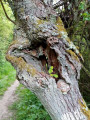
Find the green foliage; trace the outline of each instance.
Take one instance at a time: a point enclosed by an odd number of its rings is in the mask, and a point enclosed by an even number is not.
[[[15,74],[16,74],[14,69],[11,65],[10,63],[5,61],[5,58],[2,59],[3,61],[1,65],[3,66],[0,66],[0,95],[3,95],[4,93],[7,89],[13,82],[15,79]]]
[[[12,39],[13,35],[13,25],[6,17],[0,4],[0,95],[3,95],[4,93],[11,84],[15,79],[15,71],[13,67],[12,67],[10,63],[5,60],[5,56],[6,50],[10,43]],[[13,18],[13,15],[10,8],[7,3],[4,3],[4,5],[6,9],[9,16]]]
[[[7,47],[10,43],[12,39],[13,35],[13,23],[10,22],[6,17],[3,10],[1,4],[0,7],[0,52],[1,50],[4,54]],[[5,8],[9,17],[13,19],[13,15],[11,10],[8,4],[6,3],[4,3]]]
[[[83,21],[90,21],[90,13],[89,15],[88,11],[87,11],[83,13],[81,13],[82,18],[83,16]]]
[[[49,71],[48,69],[48,74],[49,72],[50,76],[57,78],[58,78],[58,75],[57,74],[53,74],[53,66],[50,66]]]
[[[80,10],[82,11],[80,15],[82,18],[83,16],[83,21],[90,21],[90,15],[88,11],[86,10],[87,8],[86,2],[85,1],[81,1],[83,2],[80,2],[79,9]]]
[[[83,2],[80,2],[79,7],[80,10],[85,10],[86,6],[86,5],[85,1],[81,1]]]
[[[52,72],[53,74],[53,66],[51,66],[48,71],[50,75]]]
[[[17,93],[19,97],[19,101],[18,99],[17,102],[14,103],[10,108],[10,109],[15,110],[15,112],[13,116],[10,120],[51,120],[50,116],[48,114],[41,103],[37,98],[31,91],[26,88],[25,88],[21,85],[20,85],[17,90],[16,93]]]

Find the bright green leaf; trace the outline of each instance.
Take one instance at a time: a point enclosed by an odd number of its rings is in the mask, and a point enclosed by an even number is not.
[[[53,71],[52,69],[49,69],[48,73],[49,72],[50,75]]]
[[[57,74],[53,74],[53,77],[58,78],[58,75]]]
[[[53,66],[51,66],[50,69],[53,69]]]

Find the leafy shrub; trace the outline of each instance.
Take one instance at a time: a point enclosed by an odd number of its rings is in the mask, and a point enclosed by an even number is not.
[[[15,112],[13,116],[12,120],[51,120],[50,116],[48,114],[41,103],[37,98],[31,91],[26,88],[25,88],[21,85],[20,85],[17,90],[16,93],[18,94],[19,98],[20,99],[16,101],[11,107],[12,110],[15,110]]]

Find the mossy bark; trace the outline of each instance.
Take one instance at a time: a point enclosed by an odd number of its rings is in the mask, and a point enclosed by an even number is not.
[[[13,0],[14,2],[14,10],[16,21],[16,28],[14,32],[14,41],[10,46],[7,52],[6,58],[15,68],[17,72],[17,79],[24,85],[33,92],[35,93],[42,103],[50,115],[52,119],[53,120],[86,120],[90,118],[85,114],[82,111],[82,106],[84,106],[84,109],[88,112],[88,110],[84,103],[78,87],[78,80],[80,76],[80,72],[81,66],[80,59],[82,59],[82,57],[79,52],[78,50],[70,40],[65,29],[61,19],[60,19],[56,13],[53,9],[52,4],[52,0],[28,0],[30,1],[24,0]],[[57,74],[59,78],[51,77],[48,72],[48,71],[51,66],[53,66],[53,73],[51,74]]]

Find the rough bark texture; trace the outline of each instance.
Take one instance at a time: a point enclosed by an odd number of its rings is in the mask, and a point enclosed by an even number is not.
[[[6,58],[15,68],[17,72],[17,77],[19,81],[29,89],[36,94],[36,95],[40,100],[50,115],[52,119],[53,120],[89,120],[90,116],[88,115],[89,111],[79,91],[78,84],[78,80],[80,76],[80,71],[81,67],[80,60],[82,57],[78,50],[74,45],[69,39],[66,30],[65,30],[61,19],[60,18],[53,9],[52,4],[53,0],[13,0],[14,2],[14,12],[16,20],[16,28],[14,32],[14,40],[12,44],[10,46],[7,52]],[[52,65],[53,67],[53,71],[50,76],[48,72],[48,71]],[[54,73],[58,75],[58,77],[54,77]]]

